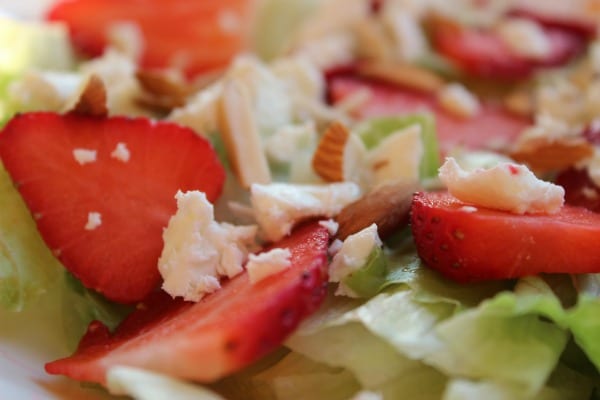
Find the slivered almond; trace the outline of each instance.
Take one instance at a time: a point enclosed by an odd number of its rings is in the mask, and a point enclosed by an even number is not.
[[[243,187],[248,188],[254,183],[270,184],[271,176],[266,157],[263,151],[261,140],[253,111],[252,104],[248,88],[241,82],[231,79],[224,83],[222,98],[218,108],[219,120],[222,136],[232,168],[238,180]]]
[[[342,210],[336,217],[336,221],[339,225],[337,236],[339,239],[343,240],[348,236],[361,230],[369,226],[373,223],[377,224],[379,236],[383,239],[388,237],[408,222],[412,196],[417,187],[411,184],[397,182],[384,185],[376,188],[360,199],[346,206]]]
[[[312,160],[312,165],[314,170],[320,177],[329,182],[339,182],[344,180],[344,154],[345,148],[350,136],[348,129],[341,122],[333,122],[328,127],[322,137],[318,145]]]
[[[104,117],[108,115],[107,100],[107,95],[103,81],[96,75],[91,75],[87,81],[75,105],[72,110],[72,112],[83,115],[98,117]]]
[[[506,110],[513,114],[517,116],[525,117],[529,117],[533,116],[534,112],[534,103],[533,96],[525,90],[517,90],[510,93],[503,98],[503,104]]]
[[[529,143],[525,146],[514,151],[509,155],[515,161],[526,164],[534,170],[540,172],[545,172],[561,170],[571,166],[593,155],[595,147],[585,140],[577,138],[573,140],[551,141],[541,140],[535,143]]]
[[[367,19],[363,19],[354,24],[353,29],[357,44],[359,56],[363,58],[378,60],[390,60],[393,56],[393,44],[391,39],[386,33],[384,28],[376,18],[368,18]]]
[[[445,85],[445,81],[440,77],[434,73],[426,69],[417,66],[406,64],[377,61],[367,61],[357,65],[357,73],[361,76],[382,81],[391,84],[427,93],[434,93],[441,89]]]

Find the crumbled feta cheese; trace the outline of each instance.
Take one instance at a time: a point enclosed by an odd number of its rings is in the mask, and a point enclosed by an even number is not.
[[[450,83],[440,90],[437,97],[440,105],[448,112],[460,118],[470,118],[479,113],[480,109],[479,99],[460,83]]]
[[[139,25],[135,23],[122,21],[118,21],[110,24],[107,30],[108,41],[112,47],[132,59],[138,59],[144,47],[144,37]]]
[[[171,218],[167,227],[163,232],[164,247],[158,263],[159,270],[164,280],[163,289],[174,297],[180,296],[189,301],[197,301],[205,295],[220,288],[219,278],[223,276],[232,277],[243,271],[242,266],[246,259],[250,247],[253,246],[257,228],[253,226],[238,226],[214,221],[213,205],[207,200],[204,193],[197,191],[191,191],[184,193],[180,192],[176,195],[178,210]]]
[[[97,212],[89,212],[88,214],[87,221],[85,226],[85,230],[94,230],[99,227],[102,223],[101,213]]]
[[[130,158],[130,152],[125,142],[119,142],[111,153],[111,157],[123,162],[128,162]]]
[[[282,163],[290,163],[299,150],[315,146],[317,138],[317,134],[315,126],[312,121],[308,121],[300,125],[285,125],[276,130],[275,133],[265,140],[264,146],[268,158],[272,161]]]
[[[357,199],[360,195],[360,188],[354,183],[344,182],[321,185],[300,185],[283,183],[255,184],[251,185],[251,202],[257,222],[261,228],[267,240],[275,241],[289,234],[294,224],[304,219],[318,216],[331,217],[339,213],[344,206]]]
[[[419,181],[419,167],[424,151],[421,136],[421,125],[415,124],[395,132],[388,136],[379,143],[377,147],[371,150],[368,155],[370,165],[373,172],[372,181],[372,186],[377,186],[384,183],[392,181],[399,181],[409,183],[415,183]]]
[[[335,254],[336,254],[341,250],[343,243],[340,239],[335,239],[331,244],[328,249],[328,255],[331,257],[335,256]]]
[[[249,254],[246,269],[248,273],[250,283],[254,284],[270,276],[288,269],[291,265],[291,253],[289,249],[275,248],[259,254]]]
[[[340,65],[344,65],[350,63],[353,59],[356,52],[357,45],[354,36],[349,32],[342,31],[329,34],[320,38],[319,40],[305,42],[298,48],[294,52],[295,55],[305,57],[315,64],[319,69],[324,70]]]
[[[332,237],[336,235],[339,228],[339,223],[332,219],[327,219],[329,220],[323,220],[319,221],[319,225],[327,229],[329,233]]]
[[[81,89],[87,80],[77,73],[67,72],[62,72],[29,70],[20,77],[11,82],[7,89],[7,95],[11,103],[18,109],[33,111],[62,111],[67,109],[78,100]]]
[[[321,100],[325,92],[325,79],[323,74],[315,64],[308,59],[300,56],[294,57],[279,58],[271,67],[273,73],[287,84],[292,96],[297,93],[309,98],[317,100]]]
[[[564,203],[564,189],[560,186],[540,180],[525,166],[508,163],[501,163],[489,169],[479,169],[469,172],[463,170],[453,158],[447,158],[439,171],[439,177],[447,187],[450,193],[462,201],[489,208],[508,211],[519,214],[528,213],[556,213]]]
[[[335,295],[345,295],[351,297],[355,297],[354,293],[342,283],[343,279],[359,269],[365,266],[371,252],[382,245],[382,241],[379,237],[376,224],[371,224],[370,226],[354,234],[348,236],[343,242],[341,247],[334,256],[329,268],[329,278],[330,282],[340,282]]]
[[[73,150],[73,155],[76,161],[81,165],[83,165],[89,163],[95,162],[97,158],[97,150],[78,148]]]
[[[548,56],[552,49],[550,40],[540,25],[536,22],[530,19],[520,18],[508,18],[501,21],[497,27],[497,32],[504,43],[509,47],[511,51],[520,56],[536,59],[542,59]]]
[[[217,82],[200,91],[189,99],[185,106],[174,109],[168,117],[169,121],[170,120],[189,127],[199,134],[206,136],[219,131],[219,104],[223,90],[223,86],[221,82]]]

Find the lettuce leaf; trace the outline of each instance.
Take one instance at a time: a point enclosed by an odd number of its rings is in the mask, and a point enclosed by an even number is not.
[[[572,332],[575,341],[586,354],[600,372],[600,297],[594,297],[582,294],[577,305],[567,316],[567,323]]]

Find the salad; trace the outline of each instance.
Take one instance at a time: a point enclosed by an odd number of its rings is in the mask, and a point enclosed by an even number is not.
[[[16,398],[111,398],[122,395],[138,399],[482,399],[594,399],[600,396],[600,53],[598,2],[588,0],[552,5],[525,1],[293,0],[174,2],[151,0],[62,0],[49,3],[36,19],[0,15],[0,322],[0,391]]]

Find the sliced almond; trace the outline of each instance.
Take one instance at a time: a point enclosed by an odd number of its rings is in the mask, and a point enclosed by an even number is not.
[[[341,122],[333,122],[328,127],[321,138],[313,157],[312,164],[314,170],[320,177],[329,182],[339,182],[344,180],[344,151],[350,135],[348,129]]]
[[[510,93],[503,98],[503,104],[506,110],[513,114],[517,116],[526,117],[532,117],[535,111],[534,106],[534,100],[531,94],[524,90],[517,90]]]
[[[102,79],[95,75],[91,75],[85,85],[81,93],[77,102],[73,108],[72,112],[83,115],[98,117],[104,117],[108,115],[107,98],[106,90]]]
[[[257,123],[253,111],[252,102],[248,88],[242,83],[232,79],[224,83],[222,98],[218,108],[219,122],[223,139],[232,168],[239,182],[245,188],[249,188],[254,182],[263,184],[270,183],[271,177],[266,157],[263,151]]]
[[[378,60],[390,60],[393,56],[393,44],[391,38],[387,35],[383,26],[374,18],[369,18],[365,19],[362,19],[353,25],[353,32],[355,36],[358,49],[358,55],[362,58]]]
[[[368,61],[358,65],[357,69],[357,73],[364,77],[379,80],[391,84],[427,93],[434,93],[441,89],[445,85],[445,81],[440,77],[434,73],[426,69],[413,65],[388,62],[378,61]]]
[[[388,237],[408,222],[412,196],[417,187],[411,184],[396,182],[380,186],[358,200],[344,207],[340,213],[336,216],[336,221],[339,225],[337,236],[339,239],[343,240],[348,236],[361,230],[369,226],[373,223],[377,224],[379,236],[383,239]]]
[[[542,140],[538,141],[534,144],[530,143],[512,152],[509,156],[515,161],[526,164],[535,171],[541,172],[545,172],[561,170],[571,166],[587,158],[591,157],[594,153],[594,146],[585,140],[577,138],[569,140],[553,141]]]

